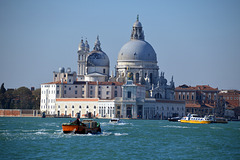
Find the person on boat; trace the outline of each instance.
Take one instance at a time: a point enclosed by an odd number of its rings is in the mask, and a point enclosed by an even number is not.
[[[74,124],[80,125],[80,121],[78,117],[74,122],[71,123]]]

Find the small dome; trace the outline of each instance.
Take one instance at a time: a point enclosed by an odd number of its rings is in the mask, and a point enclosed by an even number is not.
[[[138,21],[136,21],[133,25],[133,27],[142,27],[142,24]]]
[[[88,51],[89,51],[90,48],[87,40],[85,42],[85,50]]]
[[[71,73],[71,68],[68,67],[66,71],[67,73]]]
[[[59,73],[64,73],[65,72],[65,68],[64,67],[60,67],[59,69]]]
[[[107,55],[105,55],[107,54],[101,51],[97,51],[93,50],[95,51],[90,52],[87,58],[87,66],[109,66],[109,59]]]
[[[82,39],[79,45],[78,50],[84,50],[85,49],[85,45],[83,41]]]
[[[118,55],[118,61],[127,61],[131,60],[146,61],[152,61],[156,62],[157,60],[156,54],[153,48],[148,42],[141,40],[131,40],[125,44],[121,49]]]

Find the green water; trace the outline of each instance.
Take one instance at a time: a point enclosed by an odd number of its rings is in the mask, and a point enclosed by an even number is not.
[[[98,119],[97,121],[101,123],[102,134],[93,135],[63,134],[61,124],[75,119],[39,118],[10,118],[2,117],[0,120],[0,159],[87,159],[225,159],[240,159],[240,122],[230,122],[227,124],[185,124],[177,122],[171,122],[160,120],[123,120],[123,123],[115,124],[110,124],[108,120]]]

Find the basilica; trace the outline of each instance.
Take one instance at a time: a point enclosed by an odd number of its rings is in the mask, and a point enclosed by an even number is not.
[[[129,41],[123,45],[118,54],[117,63],[115,67],[115,74],[110,74],[110,62],[107,54],[103,51],[98,35],[92,51],[90,51],[90,47],[87,40],[79,43],[77,54],[77,72],[72,72],[70,68],[65,69],[61,67],[58,72],[53,72],[53,82],[45,83],[41,84],[41,102],[40,110],[50,115],[76,117],[77,115],[81,118],[89,117],[106,118],[121,118],[156,119],[164,119],[175,116],[185,116],[185,101],[174,100],[174,94],[175,86],[172,78],[169,84],[164,76],[164,72],[159,73],[159,67],[157,63],[157,54],[151,45],[146,41],[142,25],[138,17],[136,21],[133,25]]]

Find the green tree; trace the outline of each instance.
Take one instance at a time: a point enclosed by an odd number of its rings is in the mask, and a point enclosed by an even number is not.
[[[15,103],[16,101],[14,108],[23,109],[31,109],[32,107],[32,92],[30,91],[31,90],[25,87],[21,87],[16,90],[14,90],[13,94],[15,99]]]
[[[5,92],[4,96],[5,96],[6,105],[5,103],[5,109],[14,109],[14,96],[13,95],[14,89],[9,89]]]
[[[32,92],[33,98],[33,109],[40,109],[40,105],[41,93],[41,89],[37,89]]]
[[[0,93],[4,94],[6,91],[5,86],[4,88],[4,83],[2,83],[1,88],[1,92]]]
[[[6,90],[4,86],[4,83],[2,83],[0,93],[0,108],[4,109],[5,107],[6,102],[4,92],[5,94]]]

